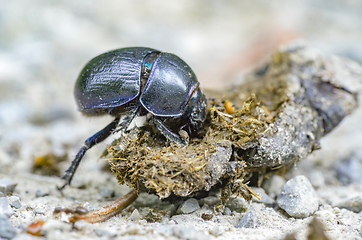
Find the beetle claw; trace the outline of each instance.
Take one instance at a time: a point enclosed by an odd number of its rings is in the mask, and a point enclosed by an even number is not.
[[[67,183],[65,184],[61,187],[56,186],[58,187],[56,187],[58,191],[62,192],[61,191],[65,188],[65,186],[69,185]]]
[[[56,187],[58,191],[62,191],[67,185],[70,185],[70,182],[67,178],[67,174],[61,178],[67,181],[60,187],[56,186],[58,187]]]
[[[187,138],[183,138],[183,137],[171,131],[162,121],[162,120],[156,117],[154,117],[153,120],[154,123],[157,128],[166,138],[172,142],[176,143],[179,147],[183,147],[187,146],[189,141],[188,136]]]

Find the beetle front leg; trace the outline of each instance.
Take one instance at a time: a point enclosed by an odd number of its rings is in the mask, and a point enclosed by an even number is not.
[[[125,130],[126,131],[129,126],[136,116],[140,108],[141,107],[137,104],[129,111],[122,121],[114,131],[115,132],[117,132],[121,130]]]
[[[81,148],[72,162],[70,167],[66,170],[65,174],[62,178],[67,182],[61,187],[57,189],[59,190],[63,190],[66,185],[70,185],[72,179],[81,161],[87,150],[88,150],[95,145],[101,142],[111,135],[117,126],[119,122],[120,118],[118,116],[116,119],[104,128],[86,140],[84,146]]]
[[[158,130],[169,140],[172,142],[174,142],[180,147],[184,147],[188,145],[188,138],[184,138],[177,134],[176,134],[169,129],[160,118],[154,116],[153,119],[153,121]]]

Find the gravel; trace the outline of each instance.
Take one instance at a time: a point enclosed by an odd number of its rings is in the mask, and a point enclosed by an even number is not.
[[[275,200],[273,199],[269,196],[268,196],[263,188],[251,187],[251,188],[255,193],[259,194],[260,200],[255,197],[253,197],[253,201],[256,202],[263,203],[267,205],[271,205],[275,203]]]
[[[11,239],[15,237],[16,235],[16,230],[12,225],[9,220],[7,216],[0,214],[0,239],[2,238],[7,239]]]
[[[361,212],[362,210],[362,197],[360,196],[356,196],[358,197],[354,197],[344,200],[337,204],[335,206],[339,208],[343,208],[354,212],[357,213]]]
[[[246,212],[249,207],[249,204],[243,198],[239,197],[231,197],[225,204],[225,206],[229,208],[231,211],[235,211],[240,213],[245,212]]]
[[[102,237],[112,238],[117,236],[117,229],[113,228],[109,228],[107,229],[96,229],[95,232],[97,236]]]
[[[13,190],[0,191],[0,214],[18,233],[13,240],[42,240],[46,238],[28,235],[23,229],[40,218],[46,221],[56,220],[66,223],[67,215],[53,216],[54,207],[66,207],[74,209],[80,205],[89,210],[98,209],[110,203],[110,199],[103,198],[98,190],[101,185],[114,190],[117,197],[130,191],[126,186],[120,186],[109,172],[103,171],[104,161],[96,161],[113,138],[88,151],[71,185],[60,194],[55,187],[64,184],[57,176],[42,176],[31,173],[34,158],[50,153],[69,156],[68,161],[59,164],[60,173],[66,169],[84,141],[111,121],[110,117],[84,118],[76,109],[72,93],[75,81],[81,69],[87,61],[98,54],[116,48],[132,46],[148,46],[177,54],[191,66],[198,77],[202,88],[225,89],[228,85],[242,83],[245,72],[253,69],[280,45],[296,37],[305,38],[313,46],[325,52],[350,57],[361,62],[362,23],[360,1],[285,1],[282,5],[272,1],[233,1],[227,2],[190,0],[169,3],[161,0],[149,1],[54,1],[40,0],[29,3],[23,0],[2,1],[0,8],[0,126],[0,179],[10,179],[18,184]],[[134,223],[130,218],[134,206],[141,214],[170,203],[159,201],[156,195],[141,193],[135,205],[103,223],[89,224],[79,221],[74,229],[52,230],[47,234],[47,239],[61,240],[76,239],[110,239],[105,236],[100,237],[95,234],[96,229],[116,229],[118,234],[115,239],[155,239],[159,240],[192,239],[244,240],[248,239],[265,240],[273,239],[282,240],[289,233],[294,233],[297,240],[307,239],[309,222],[315,217],[324,225],[329,239],[362,239],[362,215],[336,205],[360,195],[362,187],[358,168],[350,167],[343,174],[343,178],[338,178],[335,162],[350,158],[352,152],[362,147],[362,108],[360,107],[347,117],[330,133],[320,141],[321,148],[291,167],[291,171],[282,177],[274,176],[283,182],[262,187],[271,198],[276,198],[287,180],[302,174],[309,178],[322,204],[314,214],[306,218],[287,217],[284,212],[253,201],[252,206],[257,213],[259,223],[256,228],[234,228],[246,213],[234,211],[225,211],[228,215],[217,212],[211,220],[206,221],[201,218],[200,212],[213,211],[218,205],[215,199],[195,212],[163,218],[160,223],[147,223],[144,219]],[[11,195],[20,196],[22,208],[11,208],[8,199]],[[324,185],[314,181],[310,171],[317,171],[324,176]],[[49,195],[35,196],[36,189],[50,189]],[[33,209],[45,208],[44,215],[35,215]],[[357,65],[349,65],[353,71],[359,72]],[[173,21],[164,21],[165,17]]]
[[[137,221],[141,219],[141,216],[138,210],[136,208],[135,211],[134,209],[132,213],[129,218],[129,219],[133,221]]]
[[[197,200],[193,198],[191,198],[187,200],[178,208],[177,213],[180,214],[188,214],[193,212],[199,209],[201,209],[200,208],[199,204]]]
[[[3,194],[12,193],[17,184],[16,182],[9,179],[3,178],[5,179],[0,179],[0,192],[5,193]]]
[[[220,199],[218,197],[214,196],[209,196],[204,198],[203,198],[199,201],[200,205],[208,204],[206,205],[210,206],[213,206],[217,204],[220,204]]]
[[[173,232],[173,236],[177,237],[181,239],[194,240],[201,240],[206,238],[210,239],[214,239],[214,237],[209,235],[204,234],[202,231],[199,231],[192,227],[176,226],[172,228]]]
[[[20,199],[18,196],[10,196],[8,199],[10,205],[15,208],[17,209],[21,208],[21,204]]]
[[[286,182],[281,192],[277,198],[277,203],[279,207],[286,211],[291,217],[302,218],[308,217],[315,212],[318,208],[318,198],[315,191],[312,186],[308,179],[305,176],[301,175],[293,178]]]
[[[79,220],[81,221],[77,221],[74,223],[74,227],[78,230],[84,230],[88,228],[91,228],[92,226],[92,224],[84,220]]]
[[[362,151],[357,152],[359,153],[356,152],[346,158],[342,159],[336,163],[334,168],[335,168],[337,173],[337,177],[342,184],[347,185],[354,182],[358,183],[362,183]]]
[[[224,212],[225,215],[230,216],[232,214],[231,210],[227,207],[225,207]]]
[[[250,207],[243,217],[237,224],[235,227],[238,228],[256,228],[256,227],[258,224],[258,218],[255,209],[252,207]]]
[[[13,214],[13,210],[10,205],[9,202],[8,198],[4,197],[0,197],[0,215],[4,215],[9,217]]]
[[[88,211],[94,211],[95,210],[93,206],[88,202],[86,202],[83,204],[83,208],[84,208]]]

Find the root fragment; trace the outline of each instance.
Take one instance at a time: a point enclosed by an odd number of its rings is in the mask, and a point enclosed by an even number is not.
[[[90,223],[93,223],[102,222],[118,214],[123,210],[126,208],[137,199],[138,195],[137,191],[133,189],[130,192],[113,202],[109,205],[102,208],[98,210],[90,212],[86,214],[81,214],[76,211],[72,211],[66,208],[62,209],[58,209],[54,212],[57,213],[64,212],[68,213],[71,213],[72,215],[69,219],[69,221],[73,223],[80,220],[84,220]]]

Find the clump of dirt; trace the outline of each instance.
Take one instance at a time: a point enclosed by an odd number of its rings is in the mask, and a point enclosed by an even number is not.
[[[345,86],[340,84],[345,78],[338,79],[333,67],[327,68],[328,58],[323,57],[320,53],[305,46],[292,45],[273,54],[269,63],[249,76],[247,82],[228,91],[209,96],[209,102],[207,122],[199,137],[190,139],[188,146],[182,148],[168,142],[153,125],[132,129],[108,147],[111,169],[121,184],[126,183],[137,190],[154,192],[161,198],[167,198],[173,195],[183,197],[187,197],[201,191],[208,191],[215,186],[222,187],[222,201],[235,194],[250,200],[255,193],[247,186],[247,182],[255,172],[262,177],[274,169],[284,173],[291,164],[304,158],[318,147],[320,138],[330,131],[357,106],[356,95]]]

